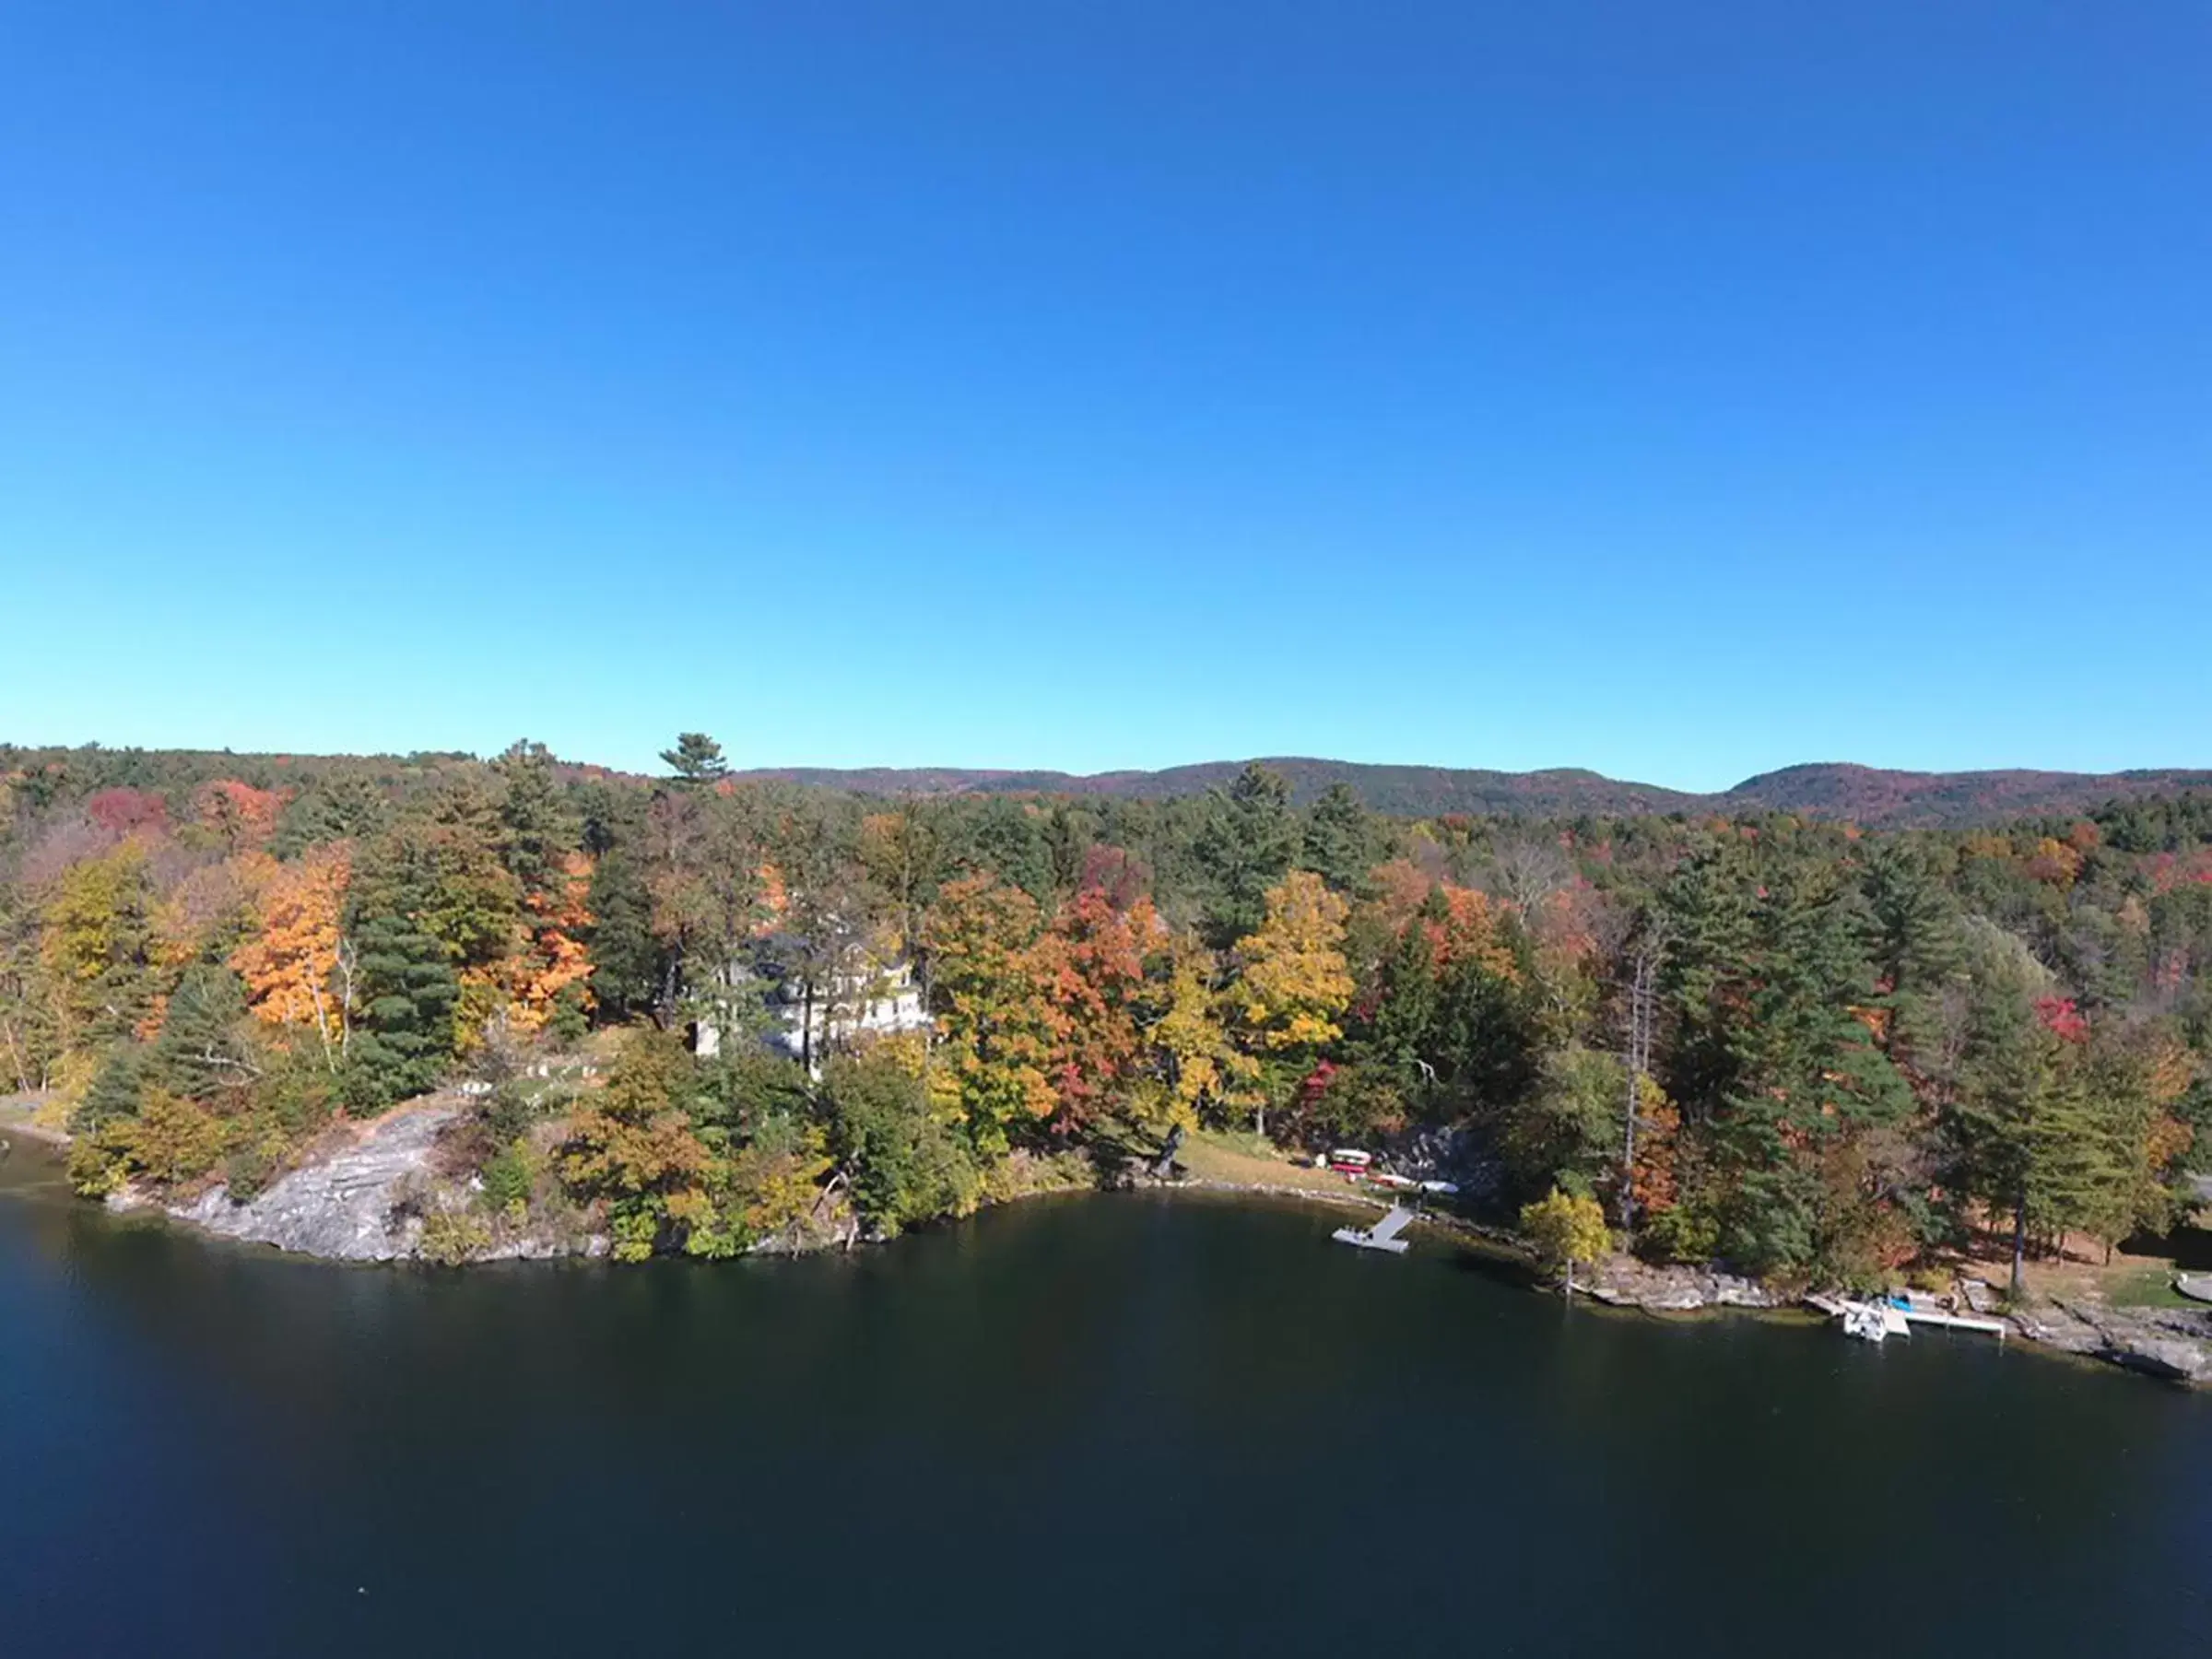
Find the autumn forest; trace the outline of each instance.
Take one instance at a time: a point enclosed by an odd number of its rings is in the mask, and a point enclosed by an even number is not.
[[[2107,1243],[2172,1224],[2191,1170],[2212,1156],[2212,794],[2130,800],[2077,817],[1882,833],[1799,815],[1537,818],[1380,817],[1341,784],[1303,801],[1260,766],[1206,793],[1159,800],[947,794],[879,796],[729,777],[716,743],[686,734],[652,780],[568,763],[527,741],[495,758],[312,759],[129,751],[0,749],[0,1080],[71,1135],[70,1175],[80,1192],[254,1193],[341,1127],[441,1089],[471,1102],[443,1157],[469,1202],[434,1215],[425,1248],[461,1261],[520,1227],[601,1239],[623,1260],[890,1233],[1037,1186],[1095,1179],[1156,1156],[1177,1128],[1251,1133],[1302,1152],[1351,1143],[1453,1181],[1468,1215],[1510,1222],[1535,1200],[1594,1204],[1614,1238],[1654,1261],[1724,1262],[1783,1283],[1869,1285],[1979,1233],[2031,1256],[2066,1237]]]

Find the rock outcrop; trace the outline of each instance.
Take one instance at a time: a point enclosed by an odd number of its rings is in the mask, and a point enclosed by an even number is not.
[[[2212,1385],[2212,1315],[2185,1310],[2147,1309],[2118,1310],[2089,1303],[2054,1300],[2047,1305],[2014,1315],[2014,1326],[2030,1339],[2062,1350],[2093,1358],[2165,1380],[2196,1386]]]
[[[1783,1305],[1783,1299],[1755,1280],[1709,1269],[1677,1265],[1654,1266],[1629,1256],[1617,1256],[1594,1268],[1586,1286],[1578,1283],[1593,1299],[1614,1306],[1635,1307],[1650,1312],[1684,1312],[1713,1308],[1770,1309]]]
[[[441,1134],[461,1109],[457,1104],[434,1100],[365,1124],[350,1143],[326,1157],[285,1173],[245,1203],[235,1202],[219,1183],[188,1205],[170,1205],[168,1213],[220,1236],[334,1260],[387,1261],[417,1254],[422,1219],[403,1202],[410,1186],[428,1182],[431,1152]],[[116,1208],[136,1207],[138,1201],[124,1194],[109,1201]]]

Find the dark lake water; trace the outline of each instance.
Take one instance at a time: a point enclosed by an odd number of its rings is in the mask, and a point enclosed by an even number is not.
[[[1,1170],[0,1359],[0,1652],[27,1654],[762,1652],[1194,1653],[2212,1653],[2212,1400],[1968,1338],[1857,1346],[1826,1330],[1741,1319],[1680,1325],[1560,1307],[1429,1245],[1400,1261],[1330,1246],[1328,1214],[1177,1196],[1038,1202],[848,1258],[705,1266],[516,1265],[455,1274],[322,1266],[111,1219],[63,1199],[20,1155]]]

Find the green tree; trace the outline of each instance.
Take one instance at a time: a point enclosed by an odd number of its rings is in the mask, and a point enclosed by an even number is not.
[[[573,1122],[557,1158],[559,1175],[573,1197],[605,1206],[615,1260],[641,1261],[664,1249],[683,1249],[693,1229],[714,1227],[718,1215],[712,1189],[715,1159],[684,1110],[697,1081],[692,1060],[674,1033],[640,1029],[628,1035],[605,1086]]]
[[[1958,903],[1919,847],[1901,841],[1877,841],[1868,850],[1865,863],[1865,888],[1871,927],[1871,953],[1877,978],[1877,993],[1887,1016],[1881,1039],[1886,1053],[1908,1064],[1935,1062],[1932,1048],[1939,1040],[1945,996],[1959,983],[1963,965],[1962,919]]]
[[[184,971],[168,1002],[163,1022],[150,1051],[154,1080],[180,1097],[203,1103],[253,1088],[264,1072],[262,1057],[251,1033],[243,981],[228,967],[196,964]]]
[[[849,1181],[855,1208],[875,1231],[887,1237],[920,1221],[971,1212],[980,1197],[981,1181],[974,1160],[951,1124],[933,1110],[923,1081],[880,1048],[862,1056],[834,1056],[825,1068],[819,1096],[830,1146]]]
[[[1209,943],[1223,948],[1257,930],[1265,918],[1267,892],[1288,874],[1302,844],[1301,828],[1291,807],[1288,785],[1280,775],[1254,762],[1247,764],[1229,790],[1209,794],[1192,851],[1206,890],[1206,922]]]
[[[704,733],[679,733],[676,747],[661,753],[660,757],[679,783],[693,785],[712,783],[726,776],[729,771],[720,744]]]
[[[556,891],[563,877],[562,860],[578,848],[581,828],[559,782],[552,755],[545,745],[525,739],[513,744],[492,764],[501,784],[497,799],[498,831],[495,843],[499,856],[524,893],[543,894]]]
[[[1302,865],[1321,875],[1333,889],[1348,894],[1361,885],[1379,858],[1381,847],[1375,821],[1348,785],[1339,782],[1328,786],[1305,815]]]

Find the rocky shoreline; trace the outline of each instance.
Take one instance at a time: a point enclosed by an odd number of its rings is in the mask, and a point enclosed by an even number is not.
[[[129,1185],[105,1199],[108,1209],[121,1215],[152,1210],[215,1236],[334,1262],[379,1263],[422,1259],[425,1225],[449,1195],[438,1193],[432,1171],[432,1156],[441,1135],[466,1107],[458,1099],[432,1098],[362,1124],[327,1155],[291,1169],[244,1201],[234,1200],[225,1184],[214,1184],[187,1202],[172,1202]],[[596,1236],[572,1241],[526,1228],[503,1231],[470,1253],[472,1262],[604,1254],[606,1241]]]
[[[1977,1281],[1968,1284],[1969,1300],[1978,1312],[2004,1319],[2012,1335],[2050,1351],[2094,1359],[2187,1386],[2212,1386],[2212,1309],[2116,1308],[2084,1301],[2053,1299],[2027,1309],[2006,1312],[1992,1292]],[[1662,1316],[1725,1310],[1778,1311],[1799,1305],[1827,1313],[1808,1299],[1792,1299],[1752,1280],[1713,1271],[1682,1266],[1655,1267],[1624,1256],[1600,1265],[1584,1289],[1593,1300]]]
[[[282,1175],[241,1203],[218,1184],[182,1203],[127,1187],[105,1201],[116,1213],[155,1211],[215,1236],[335,1262],[382,1263],[425,1259],[425,1220],[467,1194],[439,1191],[432,1173],[432,1155],[442,1132],[466,1107],[459,1099],[436,1097],[355,1128],[343,1145]],[[2041,1349],[2088,1358],[2185,1386],[2212,1386],[2212,1309],[2114,1308],[2085,1301],[2055,1300],[2004,1313],[1984,1296],[1972,1298],[1980,1309],[2006,1318],[2012,1334]],[[1717,1312],[1778,1312],[1803,1304],[1753,1279],[1709,1268],[1653,1265],[1617,1255],[1579,1279],[1577,1289],[1599,1304],[1666,1317]],[[567,1237],[526,1228],[501,1230],[469,1255],[470,1262],[604,1255],[608,1246],[603,1235]],[[1359,1192],[1319,1192],[1301,1186],[1194,1179],[1132,1182],[1159,1190],[1285,1197],[1340,1206],[1379,1207],[1382,1200]],[[1471,1246],[1527,1259],[1512,1236],[1450,1217],[1424,1217],[1423,1225]]]

